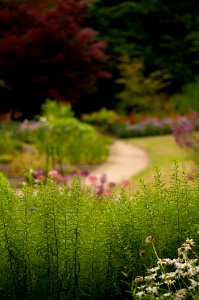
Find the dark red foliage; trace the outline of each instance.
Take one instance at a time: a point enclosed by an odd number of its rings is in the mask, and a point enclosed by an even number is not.
[[[47,3],[44,1],[40,1],[40,6],[31,3],[10,5],[0,9],[0,80],[4,82],[0,89],[0,107],[16,109],[24,111],[26,114],[33,115],[45,98],[56,98],[63,101],[68,101],[72,103],[79,101],[81,93],[92,90],[98,81],[102,78],[110,77],[110,74],[103,70],[103,64],[107,59],[105,52],[106,45],[105,41],[97,40],[97,34],[93,29],[83,27],[84,14],[87,3],[75,0],[66,0],[68,1],[59,2],[47,8],[42,3]]]

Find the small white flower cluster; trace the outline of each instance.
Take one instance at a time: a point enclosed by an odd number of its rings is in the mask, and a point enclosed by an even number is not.
[[[188,257],[188,253],[191,250],[195,243],[192,239],[187,239],[185,243],[181,245],[178,249],[178,258],[174,259],[164,258],[158,258],[157,262],[157,266],[147,270],[147,274],[145,277],[139,276],[136,277],[133,283],[133,294],[134,298],[151,299],[175,299],[173,300],[185,299],[188,295],[196,293],[199,291],[199,266],[197,266],[198,259],[193,259]]]

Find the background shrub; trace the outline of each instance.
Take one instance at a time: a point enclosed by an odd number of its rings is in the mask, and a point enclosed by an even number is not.
[[[13,132],[8,130],[3,130],[5,129],[0,128],[0,155],[3,154],[15,154],[22,146],[22,142],[14,137]]]
[[[117,116],[117,114],[115,111],[106,109],[107,108],[103,108],[98,111],[89,114],[85,114],[82,116],[82,120],[90,124],[97,125],[105,127],[109,127],[109,124],[111,124]]]
[[[182,89],[182,93],[174,96],[172,101],[172,105],[175,110],[183,114],[187,112],[188,111],[194,111],[199,112],[199,100],[198,102],[199,96],[199,78],[197,77],[195,81],[192,83],[185,85]]]
[[[72,164],[83,163],[98,163],[106,160],[108,153],[108,146],[112,139],[103,136],[98,133],[93,126],[82,122],[78,119],[74,117],[70,104],[65,104],[50,100],[47,100],[42,107],[42,115],[37,117],[41,121],[37,122],[25,122],[21,127],[21,137],[24,141],[28,141],[35,144],[40,153],[43,153],[47,155],[47,162],[51,157],[54,162],[60,163],[64,162]]]

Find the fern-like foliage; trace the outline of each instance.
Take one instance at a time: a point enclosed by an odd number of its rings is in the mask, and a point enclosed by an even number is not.
[[[152,250],[145,242],[146,236],[154,236],[157,250],[161,257],[176,257],[176,247],[189,236],[193,237],[197,245],[199,238],[197,232],[199,228],[199,214],[198,205],[199,193],[198,182],[188,183],[184,175],[175,168],[170,184],[166,184],[157,170],[155,183],[151,185],[143,183],[139,191],[134,192],[130,189],[115,190],[114,194],[98,196],[91,191],[82,186],[79,179],[75,178],[71,186],[57,186],[50,180],[37,188],[25,187],[21,190],[11,189],[6,178],[0,173],[0,294],[0,299],[6,300],[21,299],[108,299],[131,299],[131,294],[125,293],[132,280],[137,274],[144,276],[149,268],[153,265],[156,259]],[[199,253],[197,246],[194,250]]]

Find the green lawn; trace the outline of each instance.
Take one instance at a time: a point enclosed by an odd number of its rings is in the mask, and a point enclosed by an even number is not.
[[[179,170],[188,173],[194,169],[194,165],[192,161],[186,156],[184,152],[176,143],[172,135],[166,135],[164,136],[157,136],[140,138],[136,138],[128,139],[128,143],[129,142],[145,150],[148,154],[150,158],[150,163],[149,167],[141,172],[137,175],[132,178],[132,181],[136,184],[140,183],[140,179],[146,181],[151,181],[154,177],[156,166],[160,171],[165,178],[173,172],[175,163],[177,163]]]

